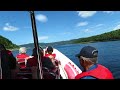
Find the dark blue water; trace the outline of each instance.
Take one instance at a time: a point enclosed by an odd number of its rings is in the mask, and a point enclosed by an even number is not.
[[[82,68],[80,65],[78,60],[75,56],[75,54],[79,53],[82,47],[86,46],[88,45],[93,46],[97,48],[99,52],[98,63],[99,63],[105,66],[110,69],[113,74],[115,78],[116,79],[120,79],[120,41],[111,41],[107,42],[99,42],[95,43],[83,44],[71,44],[67,45],[55,46],[56,50],[57,49],[68,57],[80,67],[81,70]],[[27,52],[30,56],[32,52],[32,50],[29,50]],[[18,52],[19,51],[14,51],[13,53],[16,57],[16,55]]]

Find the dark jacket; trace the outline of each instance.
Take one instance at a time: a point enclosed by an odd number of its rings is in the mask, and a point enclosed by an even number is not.
[[[16,68],[16,60],[11,51],[5,49],[4,45],[0,44],[0,59],[1,63],[0,66],[1,64],[1,69],[0,69],[2,73],[2,79],[12,79],[11,74],[11,70]]]

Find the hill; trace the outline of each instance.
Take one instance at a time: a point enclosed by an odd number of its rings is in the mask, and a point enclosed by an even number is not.
[[[49,43],[39,43],[39,45],[43,48],[50,45],[51,46],[63,45],[68,44],[84,43],[96,42],[111,41],[116,40],[120,40],[120,29],[113,31],[104,33],[102,34],[89,37],[75,39],[64,41],[55,42]],[[32,43],[21,45],[17,45],[13,43],[11,43],[13,42],[8,39],[0,35],[0,43],[6,45],[4,46],[8,49],[13,49],[21,47],[19,46],[24,46],[28,48],[33,48],[34,47],[34,43]]]
[[[97,42],[110,41],[120,40],[120,29],[117,30],[105,33],[102,34],[89,37],[76,39],[75,40],[71,40],[72,43],[84,43],[93,42]]]
[[[11,43],[13,42],[8,39],[0,35],[0,44],[4,44],[7,50],[8,49],[12,49],[19,48],[19,46],[13,43]]]
[[[110,41],[116,40],[120,40],[120,29],[113,31],[104,33],[102,34],[89,37],[83,38],[74,39],[66,41],[55,42],[49,43],[39,43],[40,46],[44,48],[45,47],[51,45],[52,46],[61,45],[70,44],[83,43],[97,42]],[[20,46],[24,46],[29,48],[33,48],[34,47],[34,43],[29,43],[31,44],[25,44]]]

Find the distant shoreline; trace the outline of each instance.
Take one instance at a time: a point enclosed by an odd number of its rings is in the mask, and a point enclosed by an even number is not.
[[[120,41],[120,40],[108,40],[108,41],[89,41],[89,42],[71,43],[71,44],[88,44],[88,43],[97,43],[98,42]],[[7,49],[13,51],[19,50],[19,48],[14,48],[14,49]],[[27,48],[27,49],[30,49],[30,47]],[[63,44],[63,45],[67,45],[67,44]],[[69,44],[69,43],[68,43]]]
[[[105,41],[92,41],[86,42],[74,43],[71,44],[83,44],[94,43],[101,42],[105,42],[116,41],[120,41],[120,40],[107,40]]]

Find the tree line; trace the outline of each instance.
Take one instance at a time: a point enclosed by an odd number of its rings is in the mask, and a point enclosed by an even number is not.
[[[113,31],[104,33],[102,34],[89,37],[84,38],[74,39],[66,41],[55,42],[51,43],[40,43],[39,42],[40,46],[42,45],[43,46],[53,45],[51,46],[58,45],[73,44],[80,43],[84,43],[95,42],[110,41],[116,40],[120,40],[120,29]],[[19,46],[33,47],[34,47],[34,43],[27,44],[23,45],[17,45],[13,43],[11,43],[13,42],[8,39],[0,35],[0,43],[6,45],[4,46],[8,49],[13,49],[21,47]]]
[[[0,44],[2,44],[7,48],[5,49],[10,49],[19,48],[19,46],[13,43],[11,43],[13,42],[8,39],[0,35]]]
[[[76,39],[71,41],[73,42],[71,43],[83,43],[92,42],[96,42],[109,41],[120,40],[120,29],[117,30],[105,33],[102,34],[89,37]]]

